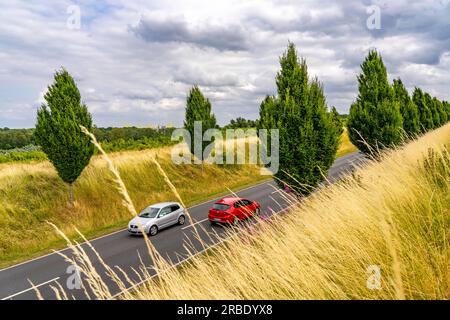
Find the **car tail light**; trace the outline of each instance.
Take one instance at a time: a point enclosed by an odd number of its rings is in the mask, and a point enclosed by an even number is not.
[[[229,214],[225,211],[221,211],[214,209],[210,209],[209,212],[211,215],[220,216],[224,216]]]

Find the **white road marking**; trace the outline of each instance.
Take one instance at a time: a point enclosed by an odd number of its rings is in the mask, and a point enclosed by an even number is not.
[[[200,221],[198,221],[193,224],[191,224],[182,228],[181,230],[184,230],[190,227],[192,227],[198,224],[208,220],[208,218],[206,218]]]
[[[213,248],[229,239],[230,238],[225,238],[214,244],[180,261],[172,266],[175,267],[190,259],[191,259],[209,249]],[[20,263],[0,270],[0,272],[37,260],[44,258],[53,254],[61,252],[65,250],[69,250],[71,248],[65,248],[60,250]],[[157,275],[154,275],[147,279],[145,279],[118,293],[111,298],[115,299],[126,291],[128,291],[142,284]],[[34,289],[34,287],[30,288],[22,291],[1,299],[0,300],[7,300],[24,293]],[[123,229],[98,237],[89,241],[90,243],[99,239],[104,238],[117,233],[122,232],[128,229]],[[238,193],[264,184],[268,184],[272,181],[270,180],[236,191],[235,193]],[[58,280],[60,276],[35,286],[37,288]],[[195,205],[187,209],[194,208],[203,204],[222,198],[224,196],[214,199],[205,201],[201,203]],[[273,213],[270,217],[286,210],[290,208],[293,205],[288,205],[287,207],[278,211]],[[194,223],[197,224],[206,221],[207,219]],[[183,228],[183,230],[189,227],[194,225],[190,225]],[[275,191],[271,193],[273,194],[280,191]],[[86,244],[85,242],[80,245]]]
[[[270,180],[259,184],[240,190],[234,193],[239,193],[246,190],[265,184],[269,184],[272,180]],[[182,228],[181,230],[184,230],[189,228],[206,221],[209,219],[207,218],[205,218],[204,220],[198,221],[193,224],[188,225]],[[225,196],[223,196],[215,199],[204,202],[203,204],[220,199],[221,199]],[[194,207],[196,206],[194,206],[190,208],[187,209],[189,210]],[[271,194],[277,192],[279,191],[276,191]],[[198,204],[197,207],[198,206],[202,204]]]
[[[182,260],[181,260],[169,267],[174,268],[191,259],[203,253],[207,250],[211,249],[221,244],[230,238],[224,238],[222,239],[221,239],[216,243],[199,251],[193,255],[189,256]],[[112,299],[117,299],[120,295],[133,289],[158,276],[158,274],[157,273],[147,278],[142,280],[137,283],[136,283],[122,291],[112,296]],[[147,269],[151,269],[149,266]]]
[[[192,255],[185,258],[170,266],[170,268],[174,268],[188,261],[210,249],[212,249],[228,240],[232,237],[236,236],[240,233],[238,232],[237,232],[232,235],[228,237],[220,239],[219,241],[199,251]],[[158,276],[158,274],[155,274],[134,284],[127,288],[112,296],[112,299],[116,299],[122,294],[131,290]],[[269,219],[274,216],[283,212],[288,209],[292,207],[292,205],[288,205],[287,207],[275,212],[274,212],[268,217]],[[152,267],[147,267],[147,269],[152,269]]]
[[[54,254],[57,254],[62,252],[66,250],[70,250],[71,249],[67,247],[46,254],[26,261],[1,269],[0,268],[0,272],[2,272],[25,264],[45,258]],[[118,233],[127,231],[127,228],[125,228],[98,237],[93,239],[89,240],[90,243],[94,243],[93,242],[101,239]],[[239,190],[234,193],[237,193],[256,187],[260,186],[264,184],[268,184],[273,180],[267,180],[265,181]],[[225,195],[224,196],[215,198],[216,199],[207,200],[201,203],[192,206],[188,208],[188,210],[200,206],[209,202],[217,200],[223,198]],[[81,243],[81,245],[87,244],[86,243],[86,242]]]
[[[272,179],[262,182],[255,185],[250,186],[243,189],[241,189],[237,191],[233,191],[233,193],[240,193],[243,191],[249,190],[249,189],[257,187],[266,184],[270,184],[268,183],[272,182]],[[199,206],[205,204],[209,202],[215,201],[221,199],[230,194],[231,193],[228,193],[221,196],[203,202],[192,206],[188,208],[188,210]]]
[[[55,250],[51,252],[41,256],[22,262],[2,269],[0,269],[0,273],[1,272],[29,263],[45,258],[52,255],[57,254],[70,249],[71,248],[67,247],[59,250]],[[112,235],[122,232],[127,231],[127,229],[121,229],[105,235],[97,237],[88,241],[92,244],[93,242]],[[85,242],[84,242],[80,244],[85,246],[86,242]]]
[[[38,288],[45,285],[58,280],[61,277],[57,277],[55,278],[50,280],[30,288],[19,292],[11,295],[7,297],[0,299],[3,300],[8,300],[15,297],[32,290],[34,290],[34,288]]]

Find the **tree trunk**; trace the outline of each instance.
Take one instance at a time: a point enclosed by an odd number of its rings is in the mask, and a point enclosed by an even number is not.
[[[74,196],[73,187],[73,183],[69,183],[69,198],[70,206],[73,207],[74,207]]]

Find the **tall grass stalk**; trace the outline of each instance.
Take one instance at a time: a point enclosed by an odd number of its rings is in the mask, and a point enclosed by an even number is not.
[[[244,227],[223,243],[206,254],[196,256],[177,268],[168,268],[156,278],[152,278],[134,290],[125,292],[121,298],[126,299],[448,299],[450,291],[449,253],[450,181],[450,125],[446,125],[417,139],[404,146],[377,156],[377,160],[369,161],[351,175],[332,185],[325,186],[307,198],[294,202],[289,211],[282,215]],[[381,288],[371,288],[367,286],[369,266],[377,266],[381,271]],[[106,297],[100,292],[95,297],[100,298]],[[143,280],[149,274],[142,274]]]
[[[231,229],[229,239],[206,254],[197,256],[177,268],[171,268],[167,262],[156,259],[157,278],[152,278],[144,265],[138,272],[141,280],[149,279],[135,290],[123,292],[122,299],[167,299],[448,299],[450,290],[449,253],[450,177],[450,124],[423,136],[400,148],[382,153],[349,176],[332,185],[323,187],[308,198],[297,201],[293,199],[289,212],[256,224],[251,224],[239,230]],[[71,263],[76,264],[86,277],[92,298],[105,299],[112,298],[109,288],[90,262],[88,256],[78,243],[73,243],[66,237],[74,252],[74,258],[66,257]],[[100,259],[111,279],[122,289],[134,284],[121,269],[118,275]],[[368,267],[374,265],[381,269],[381,288],[367,288]],[[59,298],[67,298],[67,294],[59,293]]]
[[[237,190],[266,180],[271,177],[259,175],[260,167],[256,165],[224,166],[205,164],[203,176],[200,172],[200,167],[186,164],[176,165],[171,162],[172,147],[165,147],[160,149],[107,153],[128,190],[127,208],[123,207],[125,199],[121,193],[123,189],[117,189],[118,184],[116,176],[112,172],[108,163],[101,154],[93,157],[91,162],[74,185],[75,199],[75,208],[70,207],[66,201],[67,187],[58,176],[50,162],[0,164],[0,268],[47,253],[52,249],[64,248],[65,243],[45,221],[50,221],[58,226],[71,239],[79,238],[74,226],[91,239],[123,228],[134,214],[130,202],[134,205],[135,210],[140,211],[152,203],[175,200],[173,192],[169,187],[151,159],[157,154],[159,163],[182,198],[186,206],[194,205],[225,193],[229,189]]]
[[[114,177],[114,181],[116,184],[119,192],[123,198],[123,205],[130,213],[132,217],[137,217],[138,215],[137,211],[132,201],[124,182],[123,181],[117,168],[98,142],[95,136],[86,129],[85,127],[81,126],[82,132],[90,137],[91,141],[94,145],[99,151],[108,165],[109,170],[113,173]],[[158,253],[151,242],[148,238],[146,233],[141,223],[138,221],[137,225],[144,237],[147,248],[153,262],[154,261],[161,260],[162,258],[158,256]]]

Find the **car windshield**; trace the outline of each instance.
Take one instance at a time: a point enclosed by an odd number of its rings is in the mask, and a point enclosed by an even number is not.
[[[144,218],[155,218],[157,215],[160,209],[158,208],[149,207],[149,208],[144,209],[139,215],[139,217]]]
[[[213,209],[220,211],[225,211],[229,209],[230,207],[229,205],[225,204],[216,203],[213,205]]]

